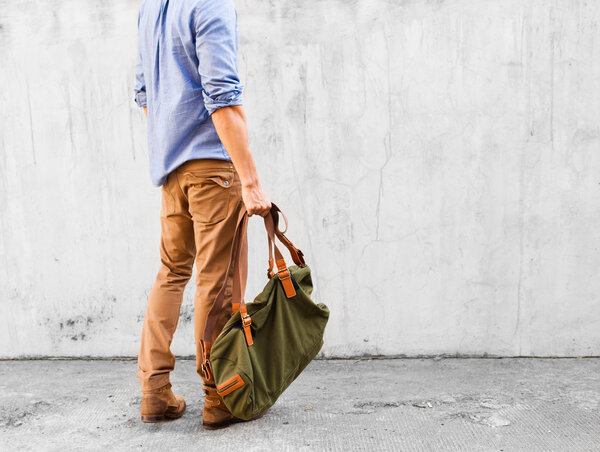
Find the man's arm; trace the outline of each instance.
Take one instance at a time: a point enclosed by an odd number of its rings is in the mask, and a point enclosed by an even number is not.
[[[260,185],[253,157],[249,148],[245,113],[243,107],[239,105],[219,108],[212,115],[212,119],[221,141],[229,154],[242,182],[242,197],[249,216],[256,214],[263,216],[267,215],[271,207],[271,203]]]
[[[241,102],[241,95],[243,88],[238,77],[237,58],[238,43],[237,34],[237,14],[232,0],[205,0],[195,13],[194,20],[196,35],[196,53],[199,61],[198,72],[201,80],[204,103],[222,143],[230,156],[242,183],[242,192],[243,200],[249,215],[257,214],[264,216],[268,214],[271,204],[260,184],[254,161],[249,146],[245,114]]]

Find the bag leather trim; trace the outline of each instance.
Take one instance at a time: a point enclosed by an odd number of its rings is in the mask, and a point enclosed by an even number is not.
[[[224,396],[229,394],[237,389],[241,387],[245,384],[243,380],[239,374],[238,374],[233,377],[227,380],[221,384],[217,386],[217,392],[220,396]]]

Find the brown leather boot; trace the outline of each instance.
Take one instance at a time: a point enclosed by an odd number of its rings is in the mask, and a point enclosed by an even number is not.
[[[185,410],[186,405],[183,397],[174,395],[171,389],[170,383],[158,389],[147,391],[143,391],[143,396],[141,406],[141,419],[143,422],[152,423],[160,422],[169,419],[176,419],[181,417]]]
[[[268,410],[260,414],[249,420],[245,420],[235,417],[229,410],[224,403],[222,397],[218,394],[215,385],[205,384],[203,386],[205,397],[205,403],[203,411],[203,427],[212,430],[223,428],[235,423],[252,421],[262,417]]]
[[[222,398],[217,391],[211,366],[208,358],[201,358],[204,360],[197,362],[197,370],[203,381],[203,390],[205,394],[205,402],[203,410],[203,427],[212,430],[223,428],[235,423],[247,421],[236,417],[229,411]],[[201,341],[202,349],[197,354],[198,357],[209,356],[210,350],[210,344]],[[256,420],[267,412],[259,415],[249,420]]]
[[[215,386],[210,384],[204,384],[203,388],[205,395],[205,402],[203,412],[203,427],[207,429],[217,429],[225,427],[233,423],[240,422],[244,420],[234,417],[224,403],[221,396],[218,394]]]

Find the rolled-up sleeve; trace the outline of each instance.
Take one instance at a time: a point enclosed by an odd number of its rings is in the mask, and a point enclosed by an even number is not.
[[[143,68],[143,64],[140,39],[138,37],[138,55],[137,62],[135,70],[135,80],[134,87],[135,97],[135,101],[139,107],[147,107],[146,87]],[[139,15],[138,17],[138,31],[139,29]]]
[[[238,40],[237,29],[237,13],[232,0],[205,0],[200,3],[195,13],[196,52],[198,60],[198,71],[200,78],[205,106],[209,114],[223,107],[242,104],[242,97],[243,85],[240,84],[237,61]]]

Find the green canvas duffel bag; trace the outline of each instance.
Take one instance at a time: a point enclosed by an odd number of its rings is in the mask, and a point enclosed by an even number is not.
[[[246,420],[256,417],[271,407],[283,392],[319,352],[323,344],[323,334],[330,312],[324,304],[312,302],[311,296],[313,288],[310,268],[306,264],[302,253],[284,235],[287,225],[284,231],[278,229],[279,208],[273,204],[270,213],[264,217],[268,237],[269,251],[268,283],[252,303],[244,304],[243,297],[246,274],[234,282],[234,303],[236,293],[242,293],[239,309],[227,322],[210,348],[207,366],[214,377],[218,393],[222,396],[225,404],[234,416]],[[239,217],[230,264],[237,265],[241,257],[246,258],[244,246],[244,238],[248,217],[244,208]],[[280,240],[290,252],[295,264],[288,268],[275,242],[276,238]],[[275,254],[276,272],[272,271],[273,265],[273,249]]]

